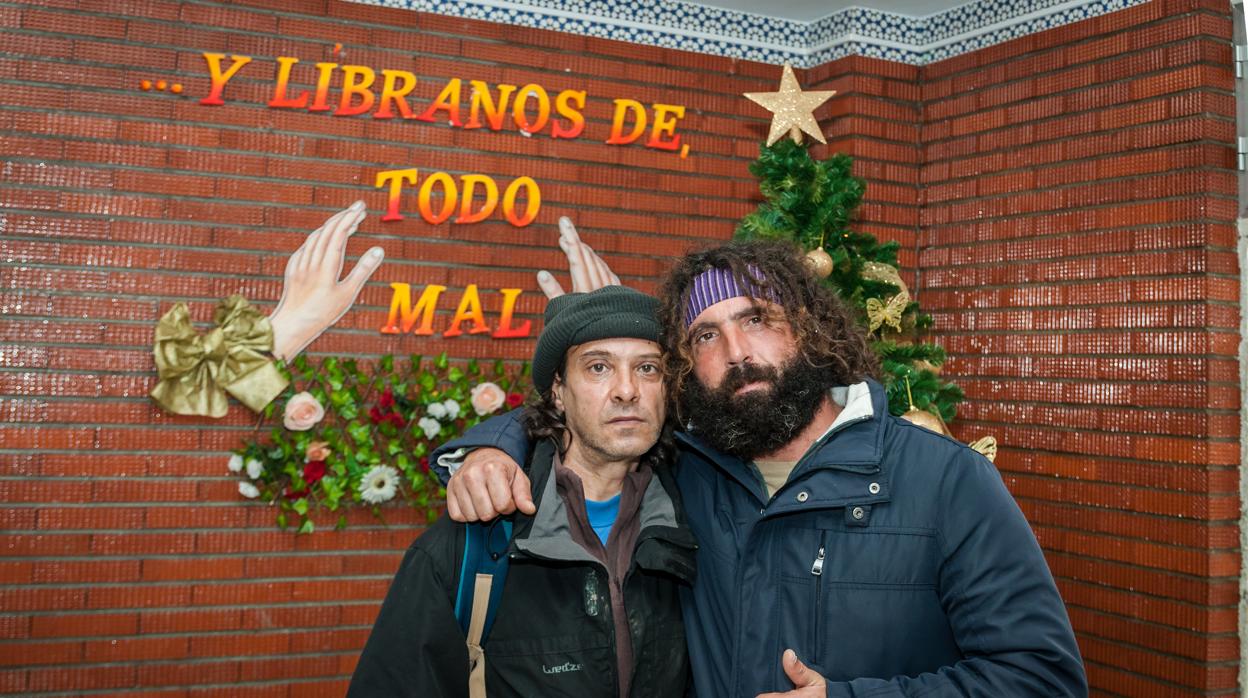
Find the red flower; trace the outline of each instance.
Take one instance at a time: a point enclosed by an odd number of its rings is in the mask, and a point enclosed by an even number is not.
[[[369,410],[369,419],[375,424],[388,423],[399,429],[405,427],[406,421],[400,413],[394,409],[396,405],[392,389],[387,387],[379,399],[378,404]]]
[[[520,406],[524,401],[523,395],[519,393],[509,393],[506,398],[506,403],[509,408],[515,408]]]
[[[305,481],[309,486],[313,485],[325,476],[327,468],[326,463],[322,460],[314,460],[305,463],[302,474]]]
[[[420,465],[423,471],[427,473],[430,471],[429,464],[429,460],[428,456],[422,456],[420,460]]]
[[[308,489],[293,491],[288,487],[283,491],[283,496],[287,499],[298,499],[304,497],[308,494]]]

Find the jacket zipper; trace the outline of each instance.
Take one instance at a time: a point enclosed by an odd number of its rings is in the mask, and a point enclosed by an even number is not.
[[[817,664],[821,663],[821,636],[822,614],[822,574],[825,561],[826,539],[827,535],[826,530],[821,536],[820,546],[810,571],[816,578],[815,582],[814,627],[813,656],[803,660]]]

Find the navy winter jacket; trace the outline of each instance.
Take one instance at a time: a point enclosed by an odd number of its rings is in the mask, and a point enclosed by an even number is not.
[[[870,381],[837,392],[848,401],[842,421],[814,444],[795,467],[787,483],[769,499],[756,467],[714,450],[691,434],[679,434],[682,450],[675,474],[691,528],[699,541],[697,582],[681,599],[696,693],[701,698],[732,696],[751,698],[761,692],[792,690],[779,660],[788,647],[827,679],[829,698],[973,696],[987,698],[1087,695],[1086,677],[1067,614],[1035,537],[992,464],[965,445],[889,415],[883,386]],[[528,447],[513,414],[491,420],[434,453],[433,460],[460,447],[498,446],[522,463]]]

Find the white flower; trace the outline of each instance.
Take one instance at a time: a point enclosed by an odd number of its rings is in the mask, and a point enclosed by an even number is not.
[[[260,477],[264,471],[263,463],[255,459],[248,459],[245,465],[248,476],[249,477],[254,480]]]
[[[441,419],[445,417],[447,413],[446,406],[442,403],[432,403],[427,408],[427,414],[435,419]]]
[[[260,493],[259,489],[255,485],[250,482],[244,481],[240,481],[238,484],[238,488],[239,494],[249,499],[258,497]]]
[[[392,499],[396,494],[398,472],[394,468],[389,466],[380,465],[375,466],[366,473],[361,480],[359,488],[362,499],[371,504],[378,504]]]
[[[244,460],[242,456],[238,454],[234,454],[230,458],[227,465],[229,471],[233,473],[241,472],[244,466]]]
[[[451,420],[456,419],[460,411],[460,404],[451,399],[447,399],[442,403],[446,410],[447,415]]]
[[[428,417],[423,417],[416,423],[424,432],[427,439],[432,439],[437,436],[441,429],[441,425],[436,419],[432,419]]]

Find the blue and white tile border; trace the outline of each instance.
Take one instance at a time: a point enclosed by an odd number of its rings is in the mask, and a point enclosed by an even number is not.
[[[920,66],[1012,39],[1140,4],[1147,0],[977,0],[922,18],[852,7],[810,23],[768,18],[752,13],[714,8],[678,0],[350,0],[356,2],[564,32],[774,64],[788,61],[798,67],[812,67],[849,55],[860,55]]]

